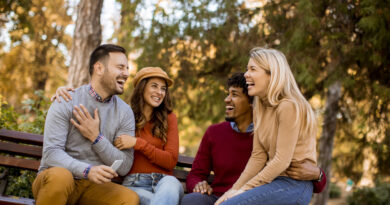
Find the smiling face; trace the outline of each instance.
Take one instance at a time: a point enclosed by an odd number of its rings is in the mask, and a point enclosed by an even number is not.
[[[160,106],[163,101],[166,94],[167,88],[166,81],[161,78],[154,77],[147,80],[149,81],[146,84],[143,94],[144,99],[145,103],[145,106],[150,106],[151,108],[155,108],[159,106]]]
[[[224,100],[226,105],[225,117],[226,121],[240,121],[240,118],[251,118],[252,108],[251,110],[251,105],[249,101],[249,99],[246,94],[243,93],[243,88],[237,87],[229,87],[228,94]]]
[[[251,96],[258,96],[261,98],[263,98],[267,96],[267,92],[270,81],[270,76],[265,69],[260,67],[251,57],[250,59],[247,66],[247,70],[244,76],[245,76],[246,81],[248,86],[248,94]]]
[[[124,90],[124,85],[126,81],[129,76],[128,65],[127,59],[125,54],[118,52],[111,52],[113,53],[109,53],[109,57],[105,61],[107,62],[102,63],[104,67],[104,71],[101,80],[102,88],[110,95],[122,94]]]

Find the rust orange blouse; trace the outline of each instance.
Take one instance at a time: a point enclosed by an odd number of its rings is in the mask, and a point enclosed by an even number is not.
[[[129,174],[140,173],[161,173],[165,174],[172,175],[173,169],[176,165],[178,158],[179,141],[177,123],[177,118],[175,114],[172,113],[167,116],[168,123],[167,142],[164,144],[163,140],[153,136],[151,130],[153,125],[150,121],[146,123],[143,129],[136,131],[137,142],[134,148],[134,162]]]

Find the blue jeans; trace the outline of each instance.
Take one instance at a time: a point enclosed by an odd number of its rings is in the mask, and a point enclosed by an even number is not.
[[[212,195],[197,193],[199,192],[195,192],[193,193],[187,194],[183,197],[181,201],[181,205],[214,205],[214,204],[218,199],[219,197],[215,195],[211,194]]]
[[[178,205],[182,196],[184,195],[184,193],[182,185],[176,178],[172,176],[159,173],[152,173],[148,174],[139,173],[126,176],[123,182],[123,185],[129,188],[137,193],[140,199],[140,205],[153,205],[157,204],[162,205]]]
[[[303,204],[309,204],[311,199],[313,190],[313,186],[311,181],[303,181],[295,180],[289,177],[279,176],[270,183],[251,189],[224,202],[220,205],[234,205],[259,204],[266,205],[270,204],[274,205]]]

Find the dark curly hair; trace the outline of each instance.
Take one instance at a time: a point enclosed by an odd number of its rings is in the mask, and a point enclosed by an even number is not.
[[[245,77],[244,78],[244,73],[240,72],[236,73],[235,73],[228,79],[227,84],[227,90],[230,87],[234,87],[241,88],[243,89],[243,93],[248,97],[250,103],[254,102],[253,101],[253,96],[249,96],[248,94],[248,90]]]

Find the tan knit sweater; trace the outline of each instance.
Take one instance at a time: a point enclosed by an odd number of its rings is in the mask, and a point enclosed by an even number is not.
[[[264,113],[259,129],[261,133],[255,133],[254,137],[252,154],[244,170],[239,178],[233,186],[232,189],[237,189],[248,190],[261,185],[272,182],[277,176],[286,176],[285,171],[290,165],[291,162],[307,159],[316,165],[316,136],[304,136],[299,132],[300,122],[295,123],[297,113],[293,103],[288,101],[283,101],[277,106],[273,107],[269,106],[265,106]]]

